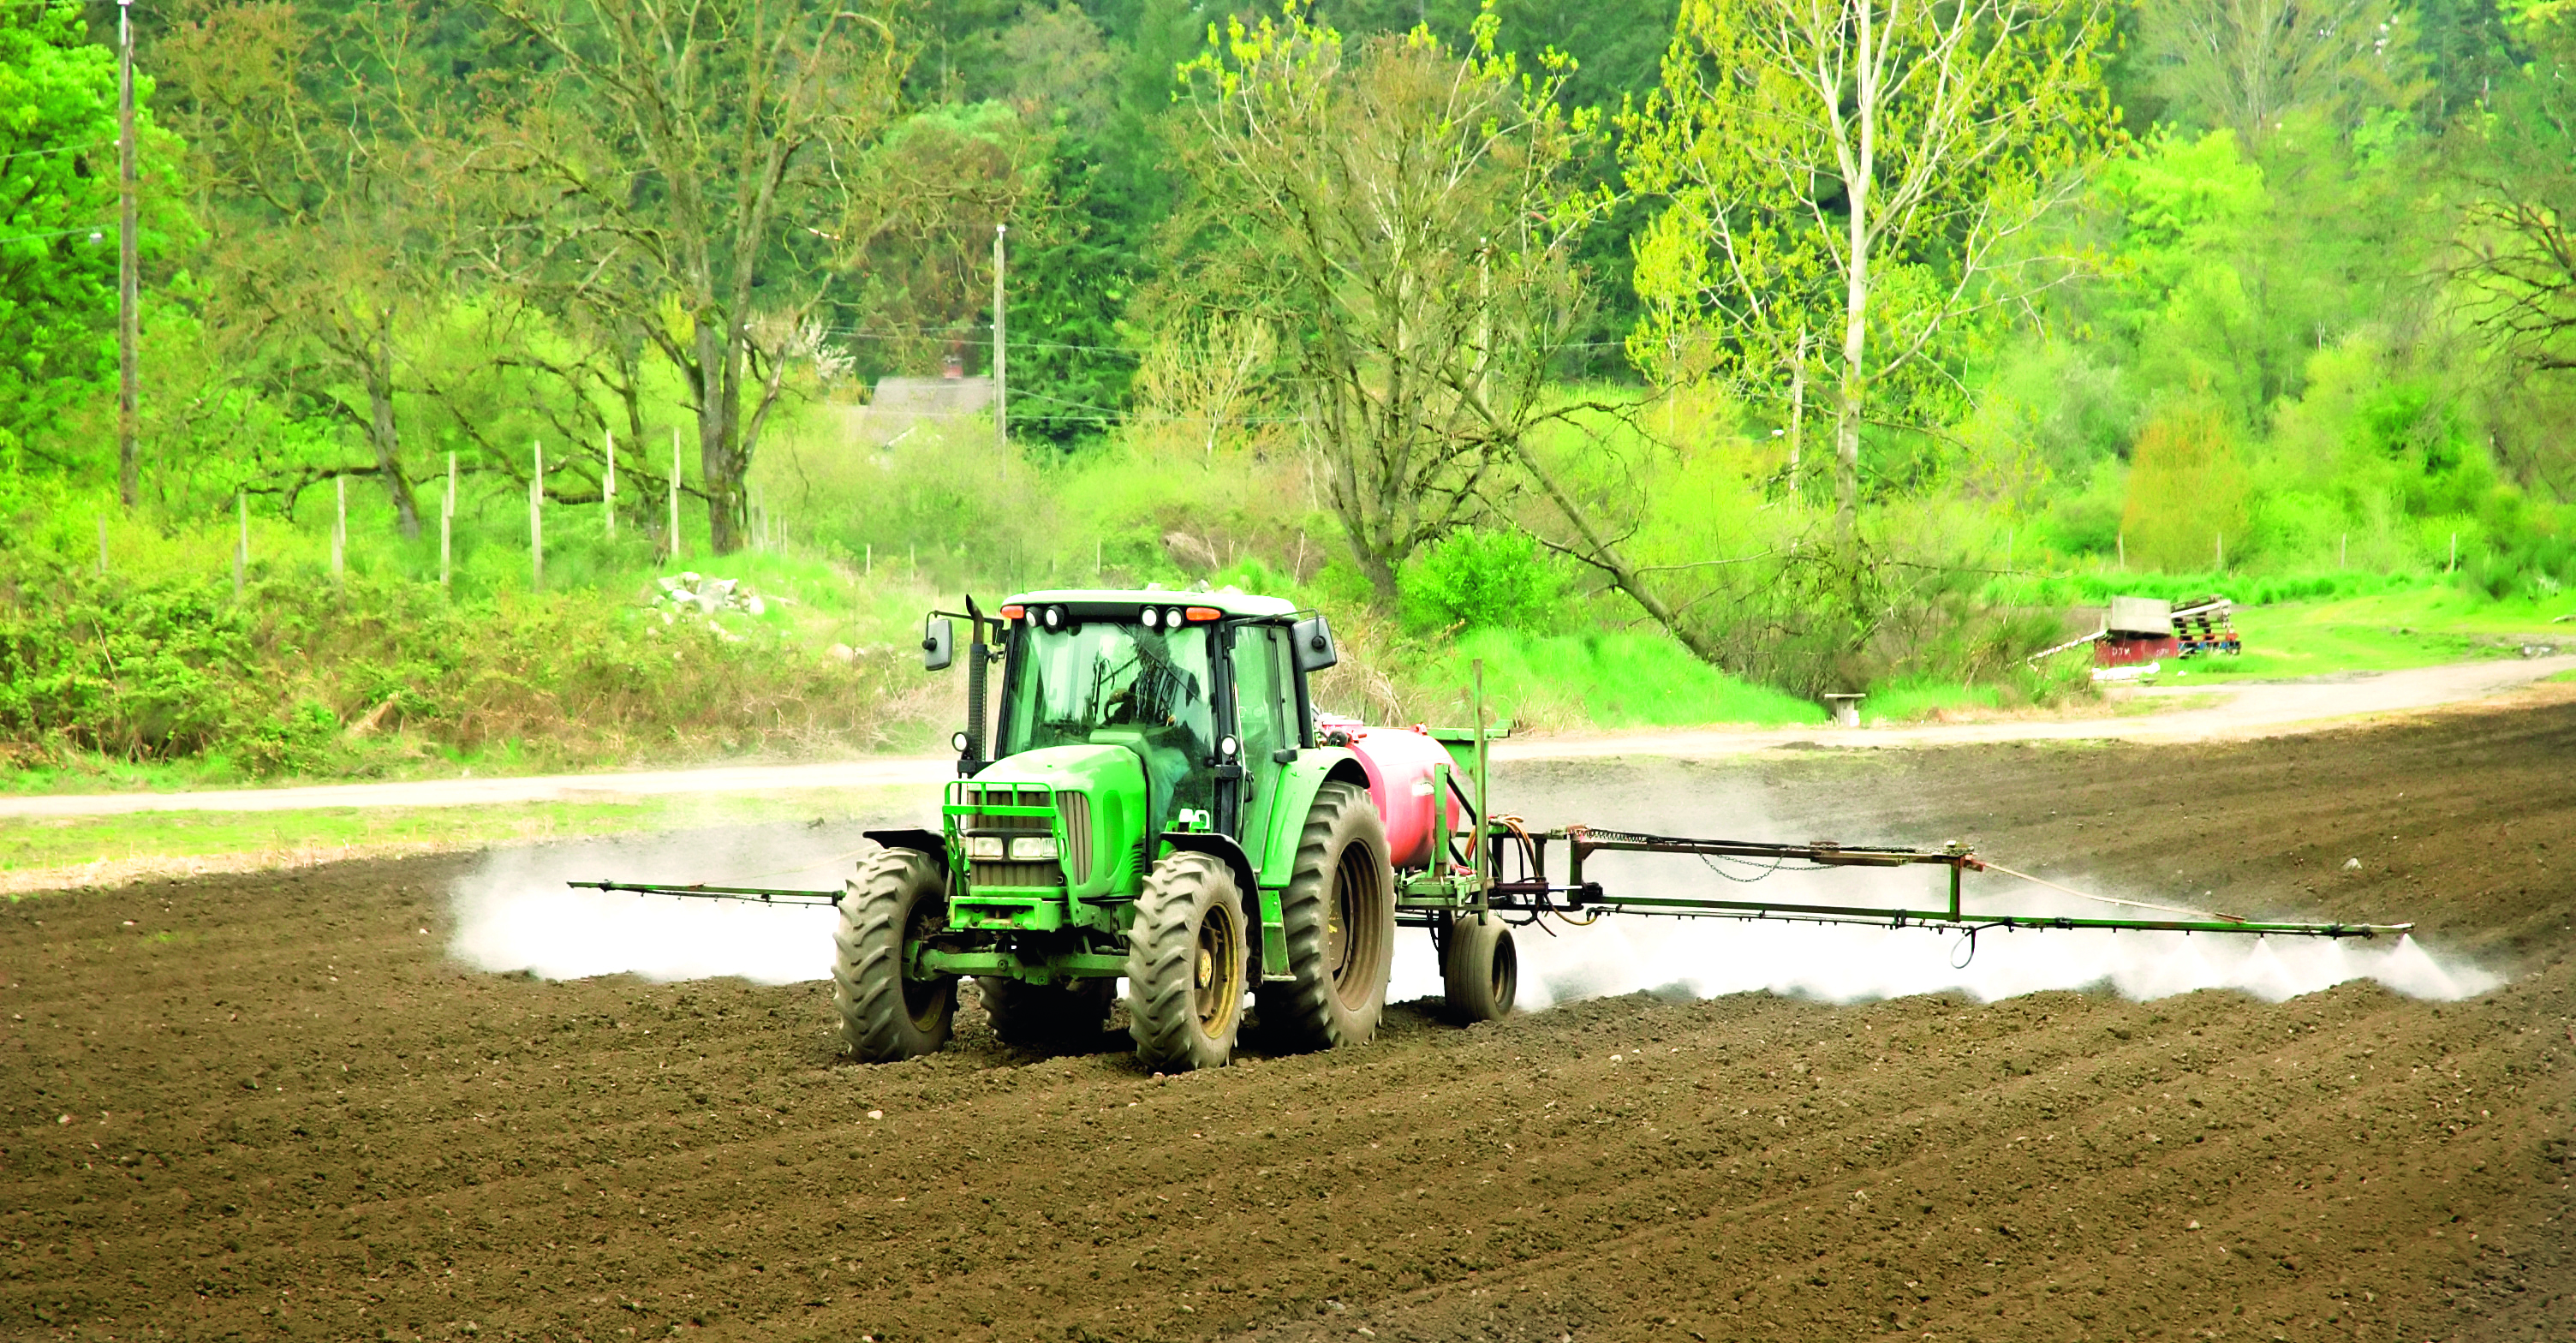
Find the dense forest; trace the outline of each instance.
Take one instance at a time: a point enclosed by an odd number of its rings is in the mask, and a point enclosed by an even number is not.
[[[182,571],[220,607],[223,556],[258,549],[479,601],[532,586],[530,516],[590,518],[552,549],[549,588],[617,591],[707,557],[788,549],[869,584],[885,569],[936,584],[1210,579],[1276,586],[1348,613],[1365,649],[1475,630],[1642,630],[1715,667],[1800,694],[1909,676],[2015,676],[2080,576],[2167,574],[2178,585],[2333,575],[2434,576],[2495,598],[2548,599],[2576,580],[2576,17],[2566,0],[1966,0],[1919,10],[1878,0],[1330,0],[1272,8],[1167,0],[890,0],[835,9],[798,0],[186,0],[134,8],[140,388],[130,433],[118,404],[118,7],[4,0],[0,27],[0,558],[10,569],[10,733],[27,742],[125,673],[64,671],[66,583],[111,568]],[[1007,440],[984,414],[872,439],[853,429],[881,377],[987,373],[1006,362]],[[83,748],[145,756],[188,749],[150,715]],[[379,696],[335,691],[334,724]]]

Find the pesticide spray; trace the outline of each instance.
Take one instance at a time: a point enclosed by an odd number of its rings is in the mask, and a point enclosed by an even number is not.
[[[1517,929],[1521,1009],[1644,990],[1700,996],[1762,991],[1840,1003],[1952,991],[1987,1001],[2048,990],[2107,990],[2138,1001],[2214,988],[2277,1001],[2367,977],[2410,997],[2447,1001],[2482,993],[2501,981],[2477,967],[2433,954],[2410,937],[2359,941],[2094,931],[1961,932],[1806,924],[1776,920],[1606,918],[1584,927],[1556,917]],[[454,889],[456,957],[481,969],[567,979],[626,972],[661,981],[731,976],[772,984],[828,978],[836,914],[828,907],[788,907],[566,889],[564,882],[612,870],[666,883],[838,887],[868,845],[858,831],[893,819],[717,830],[497,851]],[[1922,906],[1940,869],[1762,871],[1740,864],[1605,853],[1596,859],[1601,880],[1641,894],[1684,895],[1744,882],[1779,900]],[[1704,776],[1685,789],[1619,789],[1626,813],[1677,832],[1720,825],[1740,833],[1796,834],[1807,826],[1769,819],[1751,789],[1713,790]],[[2098,914],[2088,903],[1987,873],[1969,880],[1970,908],[2029,914]],[[1440,994],[1440,973],[1426,938],[1400,936],[1388,996],[1393,1003]],[[1568,816],[1609,810],[1594,786],[1563,776],[1516,780],[1511,792]],[[2101,884],[2100,893],[2149,900],[2172,895]]]

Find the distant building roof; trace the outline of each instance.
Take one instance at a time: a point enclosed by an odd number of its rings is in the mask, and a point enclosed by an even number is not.
[[[842,407],[839,411],[847,440],[857,447],[884,448],[920,425],[985,415],[993,401],[993,385],[990,377],[971,377],[886,377],[878,380],[868,405]]]

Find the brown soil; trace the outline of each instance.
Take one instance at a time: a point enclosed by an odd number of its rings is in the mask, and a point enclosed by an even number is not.
[[[836,1061],[823,985],[539,981],[469,973],[446,958],[447,887],[473,860],[427,858],[49,896],[0,911],[0,1337],[732,1337],[915,1339],[1987,1339],[2566,1339],[2576,1332],[2569,1142],[2576,1120],[2576,706],[2561,706],[2209,748],[1978,747],[1888,755],[1798,754],[1727,766],[1528,765],[1501,786],[1583,793],[1761,781],[1774,811],[1902,841],[1963,836],[2039,867],[2229,882],[2267,910],[2423,922],[2428,942],[2514,976],[2476,1001],[2432,1005],[2361,983],[2275,1005],[2217,991],[2141,1004],[2066,992],[1978,1005],[1943,997],[1836,1006],[1752,994],[1704,1002],[1608,999],[1460,1031],[1403,1008],[1373,1047],[1158,1080],[1114,1050],[1050,1059],[1003,1050],[970,1012],[960,1047],[932,1060],[870,1069]]]

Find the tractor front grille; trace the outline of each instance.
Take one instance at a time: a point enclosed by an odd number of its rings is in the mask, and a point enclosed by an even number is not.
[[[1089,878],[1091,865],[1088,797],[1075,791],[1056,792],[1042,787],[1000,784],[984,785],[967,784],[964,801],[969,806],[1053,806],[1062,816],[1067,839],[1058,861],[969,860],[969,883],[975,887],[1038,887],[1066,885],[1068,871],[1076,884]],[[1046,816],[993,814],[976,811],[963,818],[966,832],[1002,835],[1006,840],[1017,834],[1047,834],[1053,828]]]
[[[1076,885],[1087,882],[1091,874],[1091,832],[1088,796],[1080,792],[1062,791],[1055,795],[1056,805],[1062,817],[1067,839],[1064,865]]]

